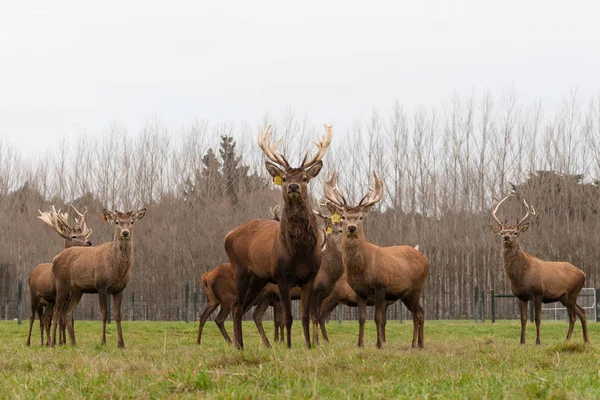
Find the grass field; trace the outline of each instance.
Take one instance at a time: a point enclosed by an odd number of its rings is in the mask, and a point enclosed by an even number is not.
[[[387,326],[387,343],[382,351],[375,348],[375,326],[371,320],[366,324],[366,349],[356,349],[357,322],[328,323],[331,342],[306,352],[303,346],[299,321],[294,322],[293,350],[278,344],[269,350],[262,346],[253,324],[244,323],[246,351],[241,352],[224,343],[213,322],[206,324],[202,347],[195,346],[197,323],[123,322],[126,350],[117,349],[115,324],[108,325],[108,345],[99,346],[100,322],[76,322],[78,346],[51,349],[39,346],[39,331],[36,324],[34,346],[28,349],[25,345],[28,324],[2,321],[0,325],[0,398],[165,398],[435,398],[600,398],[600,325],[590,322],[590,347],[583,344],[580,324],[576,328],[573,341],[564,343],[567,326],[564,322],[542,321],[542,346],[535,346],[535,324],[528,324],[528,345],[518,345],[519,325],[517,321],[477,324],[467,321],[425,321],[425,350],[411,350],[412,324],[390,321]],[[272,323],[268,322],[268,335],[272,336]]]

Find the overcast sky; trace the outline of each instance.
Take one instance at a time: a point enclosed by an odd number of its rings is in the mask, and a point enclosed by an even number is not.
[[[355,119],[368,116],[373,108],[386,112],[397,100],[408,108],[438,105],[455,95],[489,90],[496,96],[513,89],[522,102],[539,100],[551,107],[575,88],[583,97],[600,90],[600,4],[596,1],[387,1],[383,2],[325,1],[159,1],[102,1],[2,1],[0,15],[0,136],[28,155],[56,145],[62,138],[102,134],[115,121],[135,133],[153,116],[175,131],[199,118],[213,123],[246,121],[254,126],[266,112],[277,117],[286,107],[320,125],[325,122],[347,128]]]

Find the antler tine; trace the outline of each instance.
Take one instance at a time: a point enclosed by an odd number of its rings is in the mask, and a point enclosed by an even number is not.
[[[497,216],[496,214],[501,204],[513,194],[508,195],[498,202],[495,199],[492,203],[492,207],[491,214],[492,217],[499,226],[505,226]],[[494,207],[494,203],[496,203],[495,205]]]
[[[279,206],[280,205],[275,205],[274,207],[270,207],[270,212],[273,219],[277,221],[280,221],[280,217],[278,212]]]
[[[334,171],[330,179],[324,182],[324,188],[325,196],[328,201],[335,206],[339,208],[344,208],[347,204],[345,198],[341,197],[341,201],[336,192],[339,194],[340,192],[338,189],[333,187],[335,179],[336,174]],[[335,193],[334,191],[335,188]]]
[[[306,160],[308,153],[304,156],[302,163],[300,167],[304,169],[312,166],[318,162],[321,161],[324,156],[327,149],[331,142],[332,138],[332,126],[325,124],[326,134],[322,135],[321,139],[318,141],[313,139],[313,143],[317,146],[318,150],[317,154],[313,158],[306,162]]]
[[[526,215],[520,220],[518,220],[517,225],[517,226],[520,225],[527,220],[530,216],[531,215],[535,216],[536,214],[534,207],[529,205],[525,199],[523,199],[523,201],[527,211]]]
[[[82,218],[82,222],[84,220],[85,216],[86,215],[88,211],[86,206],[84,206],[85,210],[83,214],[78,211],[72,203],[68,203],[71,208]]]
[[[313,213],[317,216],[325,220],[326,221],[330,221],[332,217],[324,215],[320,210],[316,211],[318,210],[313,209]],[[320,202],[319,205],[322,205]]]
[[[263,131],[259,132],[258,140],[258,144],[261,149],[266,156],[272,161],[277,164],[285,168],[289,168],[289,164],[286,159],[282,155],[278,154],[276,150],[278,146],[281,142],[282,138],[279,139],[274,142],[272,136],[271,125],[268,125]]]
[[[384,193],[384,187],[381,181],[375,172],[373,172],[375,182],[375,186],[369,197],[366,203],[359,203],[359,206],[364,207],[368,207],[373,205],[380,201],[383,197]]]
[[[68,214],[62,214],[61,216],[60,210],[57,212],[54,206],[52,206],[52,211],[46,212],[41,212],[39,209],[40,214],[41,215],[37,217],[40,219],[58,233],[62,238],[68,238],[67,234],[66,229],[71,229],[65,219],[68,219]]]

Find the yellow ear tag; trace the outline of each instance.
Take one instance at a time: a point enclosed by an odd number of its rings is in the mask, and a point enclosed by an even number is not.
[[[280,175],[276,175],[273,179],[274,184],[280,186],[283,184],[283,181],[281,176]]]
[[[331,217],[331,221],[334,223],[339,223],[341,219],[341,218],[337,211],[335,211]]]
[[[326,230],[326,232],[329,236],[330,235],[333,233],[333,229],[332,228],[328,226]]]

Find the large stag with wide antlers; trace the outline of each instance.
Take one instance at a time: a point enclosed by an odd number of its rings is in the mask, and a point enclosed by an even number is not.
[[[47,344],[49,346],[50,338],[50,326],[56,298],[56,292],[54,279],[51,263],[43,263],[35,267],[30,274],[28,282],[30,290],[32,314],[30,318],[30,323],[28,336],[26,344],[30,345],[32,329],[35,319],[36,312],[40,320],[41,344],[44,345],[44,329],[46,330]],[[39,211],[40,215],[37,217],[48,225],[62,237],[65,239],[65,248],[77,246],[91,246],[92,242],[88,239],[92,235],[92,230],[88,228],[85,222],[85,215],[88,209],[82,214],[72,205],[73,210],[80,216],[80,219],[76,219],[74,224],[69,223],[69,218],[68,213],[61,213],[60,208],[57,212],[53,205],[52,211],[46,212]],[[63,343],[65,339],[65,326],[63,321],[61,321],[60,343]]]
[[[101,345],[106,344],[107,300],[109,295],[113,295],[113,309],[118,335],[118,346],[124,348],[124,343],[121,326],[121,304],[123,292],[130,279],[134,253],[133,238],[133,224],[144,217],[146,212],[145,208],[135,212],[131,211],[124,213],[117,211],[103,210],[105,221],[114,221],[115,228],[113,241],[94,247],[73,247],[65,250],[54,258],[52,269],[55,279],[57,295],[52,326],[52,336],[51,345],[55,344],[56,328],[56,323],[63,315],[66,322],[71,344],[75,345],[75,339],[72,321],[72,314],[84,293],[98,293],[102,323],[102,330]]]
[[[507,220],[503,223],[497,215],[500,205],[512,195],[508,195],[500,201],[494,201],[491,208],[491,215],[497,226],[491,225],[492,232],[500,236],[502,243],[502,254],[505,273],[510,282],[513,294],[518,298],[521,317],[521,336],[520,343],[525,345],[525,332],[527,320],[527,301],[533,301],[536,327],[536,344],[540,345],[541,304],[559,301],[566,307],[569,318],[569,325],[566,340],[570,340],[577,316],[582,323],[584,342],[589,343],[585,311],[580,306],[576,304],[579,293],[585,282],[585,274],[577,267],[567,262],[551,262],[542,260],[524,252],[520,242],[519,236],[528,230],[530,224],[528,220],[530,216],[536,215],[535,208],[523,200],[527,212],[524,217],[516,220],[516,225],[508,225]]]
[[[291,311],[290,288],[300,285],[302,289],[301,298],[301,316],[305,341],[305,345],[310,349],[309,312],[314,280],[321,262],[318,227],[311,208],[308,190],[308,182],[319,174],[322,167],[322,159],[331,141],[332,136],[331,127],[326,125],[326,134],[319,141],[315,141],[318,150],[315,156],[308,160],[306,155],[299,168],[293,168],[282,154],[277,152],[277,147],[281,140],[273,142],[270,126],[259,134],[258,143],[263,152],[270,161],[266,161],[266,168],[276,183],[281,185],[284,204],[281,216],[281,222],[270,220],[252,220],[247,222],[230,232],[225,238],[225,248],[230,261],[236,271],[237,299],[237,306],[234,311],[234,346],[243,349],[242,324],[243,313],[268,282],[277,283],[281,295],[287,336],[287,346],[291,348],[291,329],[293,320]]]
[[[343,225],[342,256],[348,283],[356,293],[359,312],[359,330],[358,347],[364,346],[364,325],[366,317],[366,308],[368,299],[373,299],[375,304],[375,321],[377,328],[377,347],[381,348],[385,338],[385,312],[388,302],[400,299],[413,314],[413,337],[412,346],[423,347],[424,327],[424,313],[419,301],[429,270],[429,263],[426,257],[412,246],[400,246],[380,247],[367,241],[363,229],[363,218],[375,203],[380,201],[384,194],[383,185],[374,172],[375,187],[362,198],[357,206],[350,206],[341,191],[334,187],[335,172],[329,181],[325,181],[325,195],[332,212],[338,212]]]

